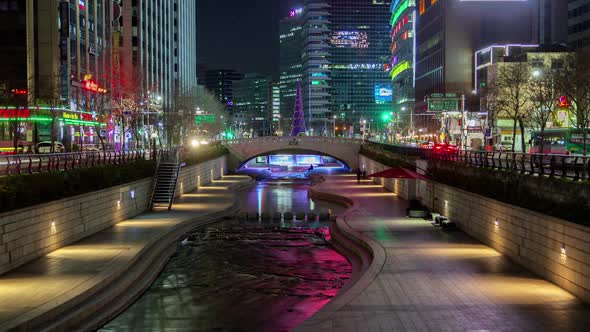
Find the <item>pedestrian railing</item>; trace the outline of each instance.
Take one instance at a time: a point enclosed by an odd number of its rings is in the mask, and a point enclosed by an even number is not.
[[[27,174],[43,173],[55,171],[65,171],[73,169],[91,167],[102,165],[113,165],[126,164],[133,161],[140,160],[147,160],[156,158],[165,159],[177,154],[178,149],[174,147],[172,148],[164,148],[153,151],[144,149],[95,151],[68,153],[36,154],[26,154],[6,155],[0,156],[0,175]]]
[[[569,178],[576,180],[590,180],[590,157],[579,155],[537,154],[507,152],[495,151],[471,151],[467,150],[447,151],[416,147],[371,142],[386,151],[429,160],[441,160],[455,162],[471,166],[499,170],[517,172],[521,174],[528,174],[542,176]]]

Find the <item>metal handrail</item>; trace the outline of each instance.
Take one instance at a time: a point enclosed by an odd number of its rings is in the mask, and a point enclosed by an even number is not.
[[[84,168],[102,165],[119,165],[142,159],[149,160],[153,157],[150,151],[145,149],[131,149],[129,150],[123,150],[89,151],[66,153],[38,154],[28,154],[0,155],[0,175],[27,174],[42,173],[56,171],[65,171],[78,168]],[[169,155],[172,151],[176,152],[176,147],[157,149],[157,156]]]
[[[498,151],[482,151],[458,150],[455,152],[437,152],[436,150],[410,146],[369,142],[368,144],[377,146],[383,150],[399,154],[431,160],[441,160],[455,162],[482,168],[486,168],[504,171],[509,171],[539,176],[570,178],[576,180],[590,180],[590,156],[558,154],[538,154]]]

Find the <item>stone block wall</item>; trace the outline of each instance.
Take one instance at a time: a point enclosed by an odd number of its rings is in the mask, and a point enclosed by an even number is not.
[[[147,210],[152,186],[152,178],[138,181],[90,193],[0,214],[0,275],[50,252],[94,234],[110,227],[117,223],[141,214]],[[192,166],[182,168],[179,177],[176,195],[178,195],[195,190],[198,186],[210,183],[212,179],[219,178],[226,168],[226,156],[218,158]]]
[[[509,257],[529,270],[568,291],[586,302],[590,302],[590,228],[572,223],[567,221],[501,202],[439,183],[434,184],[434,201],[432,199],[433,184],[420,181],[417,192],[425,205],[431,207],[434,202],[434,211],[442,214],[458,224],[461,230]]]
[[[191,166],[181,168],[175,194],[176,196],[193,191],[204,185],[209,184],[212,180],[217,179],[226,174],[227,170],[227,156],[221,156],[221,157]]]

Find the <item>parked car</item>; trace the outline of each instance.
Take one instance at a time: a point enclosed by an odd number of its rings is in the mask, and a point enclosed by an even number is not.
[[[49,153],[51,153],[51,141],[45,141],[38,143],[35,147],[36,152],[40,154]],[[53,153],[62,153],[66,150],[63,144],[59,142],[54,142],[54,149]]]

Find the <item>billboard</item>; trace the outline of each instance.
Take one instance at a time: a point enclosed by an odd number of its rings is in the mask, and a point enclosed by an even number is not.
[[[391,85],[389,84],[379,84],[375,85],[375,92],[374,90],[375,102],[377,104],[382,104],[391,103],[393,99],[393,90]]]

